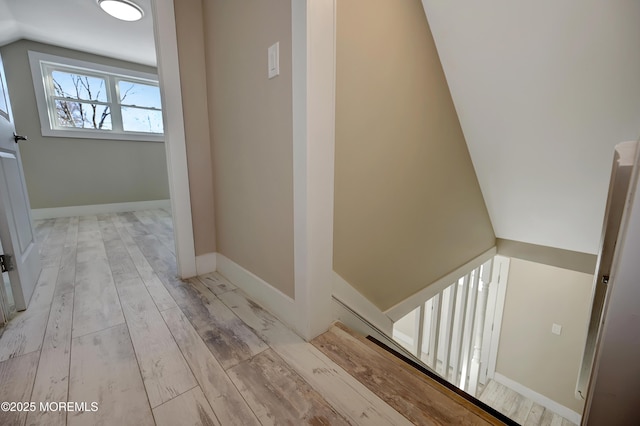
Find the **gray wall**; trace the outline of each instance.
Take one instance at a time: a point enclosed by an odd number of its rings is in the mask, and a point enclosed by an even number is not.
[[[9,92],[12,104],[17,133],[29,136],[29,141],[21,144],[20,148],[31,205],[33,209],[85,205],[167,199],[169,195],[164,143],[49,137],[42,137],[28,57],[29,50],[150,73],[157,73],[153,68],[25,40],[21,40],[0,48],[4,63]]]

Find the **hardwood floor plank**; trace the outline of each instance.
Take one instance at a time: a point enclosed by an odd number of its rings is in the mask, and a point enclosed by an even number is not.
[[[443,424],[473,424],[477,425],[500,424],[497,420],[492,419],[467,401],[457,399],[457,395],[436,382],[419,376],[414,372],[410,372],[389,358],[363,343],[338,327],[333,325],[329,331],[315,338],[312,343],[336,363],[341,366],[389,404],[415,424],[426,424],[433,422]]]
[[[141,280],[138,278],[125,281],[117,281],[117,286],[125,316],[151,406],[156,407],[171,399],[196,386],[196,381],[170,332]]]
[[[53,302],[39,362],[31,399],[38,404],[53,401],[68,401],[68,392],[73,304],[73,292],[62,289],[56,292]],[[66,424],[66,412],[62,411],[39,411],[27,413],[27,425],[45,425],[49,426]]]
[[[41,347],[47,324],[51,302],[53,297],[58,271],[58,267],[49,267],[42,270],[32,297],[27,310],[19,313],[13,318],[5,328],[4,332],[0,338],[0,361],[2,361],[35,351],[38,351]]]
[[[131,236],[122,225],[118,216],[114,216],[112,219],[120,237],[132,261],[155,303],[160,311],[177,307],[176,303],[160,280],[151,266]]]
[[[52,267],[56,267],[59,265],[60,259],[64,245],[64,239],[69,222],[69,218],[57,218],[55,221],[50,232],[47,237],[42,243],[40,249],[42,265],[43,268]]]
[[[255,416],[223,369],[181,310],[178,307],[161,312],[164,319],[180,348],[197,380],[199,385],[214,411],[221,424],[225,425],[250,426],[260,424]]]
[[[295,425],[300,424],[343,425],[350,424],[328,404],[326,400],[280,358],[273,350],[269,349],[254,357],[237,365],[229,370],[229,375],[254,411],[262,424],[267,425],[290,424]]]
[[[555,413],[554,412],[550,423],[551,426],[562,426],[563,424],[563,417]]]
[[[310,384],[322,394],[332,406],[353,424],[402,425],[411,425],[409,421],[316,348],[302,339],[286,327],[281,322],[248,298],[240,290],[223,293],[220,298],[230,308],[266,342],[276,352]]]
[[[122,240],[118,237],[117,239],[112,239],[108,241],[105,241],[105,247],[114,282],[125,280],[140,278],[137,269],[132,260]]]
[[[29,402],[38,361],[39,352],[32,352],[27,354],[0,362],[0,401],[5,402]],[[24,425],[27,414],[27,411],[0,411],[0,424],[4,426],[13,426]]]
[[[75,298],[74,303],[73,326],[73,338],[124,323],[124,318],[111,273],[110,267],[105,255],[104,259],[100,257],[96,258],[92,261],[78,262],[76,266]],[[78,250],[79,258],[81,247],[79,242]]]
[[[166,222],[162,221],[155,215],[147,210],[144,211],[138,211],[133,213],[139,221],[146,227],[149,233],[157,237],[160,242],[170,251],[175,255],[175,245],[172,222],[169,226]]]
[[[155,408],[153,412],[158,426],[173,426],[177,425],[192,426],[199,426],[220,425],[201,389],[198,386],[189,391]]]
[[[237,287],[228,281],[228,280],[218,273],[212,273],[197,277],[202,284],[210,290],[217,296],[223,293],[237,289]]]
[[[510,410],[507,414],[508,417],[522,425],[526,421],[527,417],[533,406],[533,401],[520,395],[512,406]]]
[[[545,408],[540,423],[541,426],[550,426],[553,420],[554,415],[555,413],[554,412],[550,410]]]
[[[495,401],[497,391],[498,393],[499,385],[494,380],[490,380],[490,381],[484,389],[479,399],[486,404],[491,406]]]
[[[533,403],[532,407],[528,414],[526,419],[523,424],[523,426],[536,426],[540,425],[540,424],[545,408],[539,404]]]
[[[55,223],[55,219],[45,219],[43,220],[38,220],[34,221],[35,232],[36,234],[36,238],[39,243],[43,243],[46,239],[52,228],[54,223]]]
[[[505,392],[501,396],[500,403],[495,405],[494,404],[494,408],[506,415],[508,414],[518,399],[520,395],[516,392],[510,389],[505,387]]]
[[[165,281],[168,289],[185,315],[192,324],[207,346],[225,370],[267,349],[267,345],[225,305],[197,280],[184,282],[161,274],[161,279]]]
[[[105,330],[72,339],[71,368],[69,391],[69,400],[79,402],[98,402],[98,411],[68,412],[68,425],[75,425],[153,425],[154,422],[134,352],[126,325],[122,324]]]

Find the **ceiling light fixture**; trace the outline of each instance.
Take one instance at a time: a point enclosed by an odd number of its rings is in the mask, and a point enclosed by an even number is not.
[[[141,7],[134,3],[128,0],[98,0],[98,3],[102,10],[113,17],[125,21],[135,21],[139,20],[143,17],[144,13]]]

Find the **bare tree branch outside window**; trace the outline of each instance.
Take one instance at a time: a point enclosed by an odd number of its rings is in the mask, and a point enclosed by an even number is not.
[[[105,80],[98,78],[92,78],[82,75],[70,73],[60,73],[67,81],[65,86],[53,76],[53,84],[55,96],[62,99],[55,100],[58,120],[59,125],[66,127],[84,128],[101,130],[105,129],[106,125],[111,114],[110,106],[98,103],[98,102],[106,100],[105,90]]]

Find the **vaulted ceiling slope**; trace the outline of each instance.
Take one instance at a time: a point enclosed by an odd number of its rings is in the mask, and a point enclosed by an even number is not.
[[[640,131],[640,3],[636,0],[525,0],[452,1],[422,0],[497,237],[588,253],[597,253],[599,244],[614,147],[617,142],[639,139]]]
[[[146,65],[155,66],[156,60],[151,7],[151,0],[135,0],[145,13],[141,20],[136,22],[124,22],[111,17],[102,11],[95,0],[0,0],[0,46],[22,38],[46,43]]]

